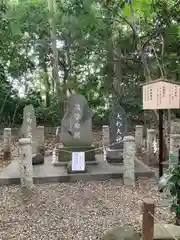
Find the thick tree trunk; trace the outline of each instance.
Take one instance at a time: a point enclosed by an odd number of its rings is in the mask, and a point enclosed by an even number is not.
[[[53,64],[52,69],[53,81],[55,81],[56,89],[57,96],[62,100],[63,96],[62,96],[60,80],[59,74],[58,57],[58,51],[56,45],[57,38],[56,37],[56,0],[47,0],[49,10],[50,14],[49,20],[50,28],[50,33],[52,44],[53,61],[52,62]]]
[[[46,107],[49,107],[51,102],[50,92],[51,88],[50,90],[49,76],[48,75],[46,63],[44,63],[44,76],[43,76],[45,88],[46,102]]]

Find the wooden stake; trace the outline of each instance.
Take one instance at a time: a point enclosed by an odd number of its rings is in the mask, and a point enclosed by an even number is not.
[[[143,224],[142,228],[143,240],[153,240],[154,230],[154,217],[153,219],[154,211],[154,201],[151,199],[144,199],[143,204]]]

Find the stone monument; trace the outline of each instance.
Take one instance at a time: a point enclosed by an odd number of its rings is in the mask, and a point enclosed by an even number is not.
[[[84,96],[74,93],[68,98],[67,108],[61,123],[61,132],[60,137],[64,147],[59,148],[58,160],[62,165],[66,165],[71,162],[72,152],[85,152],[85,160],[86,164],[97,164],[95,157],[95,150],[94,152],[95,147],[92,145],[93,141],[92,126],[92,110],[89,108],[88,103]]]
[[[112,111],[110,115],[110,146],[108,149],[107,155],[107,159],[108,163],[122,163],[123,161],[123,139],[127,134],[127,118],[126,113],[123,107],[118,103],[117,103],[112,107]]]
[[[42,154],[38,153],[37,148],[37,137],[36,132],[37,134],[36,119],[35,112],[34,108],[32,104],[25,106],[23,112],[23,122],[21,127],[20,132],[21,137],[26,138],[30,138],[32,142],[32,164],[34,165],[39,164],[43,164],[44,162],[44,157]]]

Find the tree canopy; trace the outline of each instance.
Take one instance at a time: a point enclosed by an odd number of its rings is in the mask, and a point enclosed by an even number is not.
[[[0,2],[0,82],[1,122],[9,125],[18,124],[22,121],[22,110],[25,104],[31,103],[35,106],[38,120],[43,124],[54,125],[59,124],[63,114],[66,101],[66,91],[73,89],[85,96],[94,112],[94,120],[97,124],[107,123],[109,110],[114,99],[118,99],[121,104],[125,109],[129,116],[136,117],[142,112],[142,102],[141,83],[163,76],[180,82],[180,1],[174,0],[87,0],[10,0]]]

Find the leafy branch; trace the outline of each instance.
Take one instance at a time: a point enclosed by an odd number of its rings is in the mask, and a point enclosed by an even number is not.
[[[179,225],[180,225],[180,165],[177,166],[171,170],[171,178],[170,178],[168,183],[170,191],[171,194],[174,199],[174,200],[171,206],[171,210],[176,213],[176,224]]]

